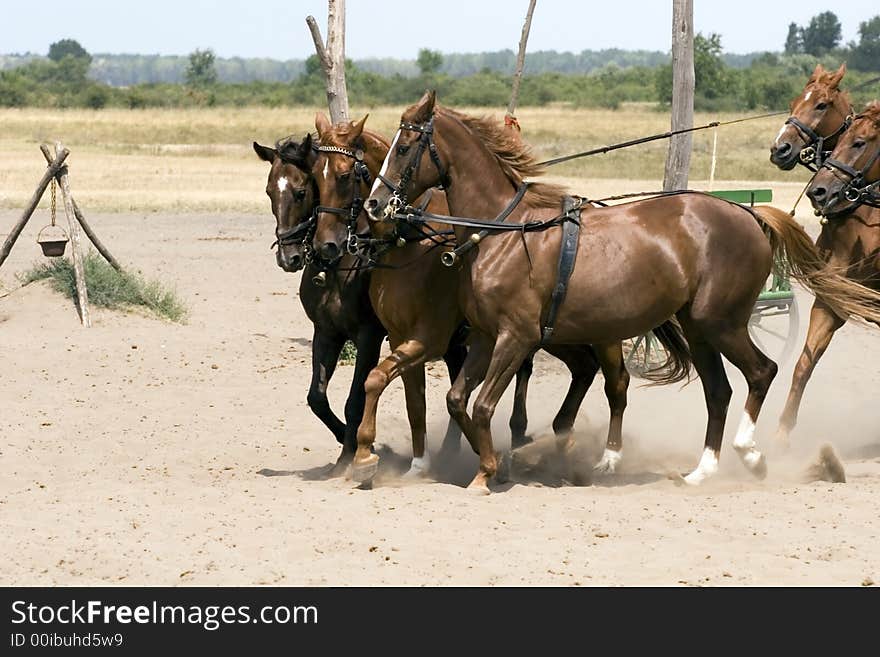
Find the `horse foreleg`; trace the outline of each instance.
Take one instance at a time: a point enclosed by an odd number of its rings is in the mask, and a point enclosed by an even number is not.
[[[783,445],[788,445],[790,432],[796,427],[799,408],[805,388],[815,367],[829,345],[835,332],[846,323],[817,297],[811,309],[809,326],[804,347],[793,372],[791,386],[776,434],[776,440]]]
[[[424,362],[405,369],[401,374],[404,386],[407,413],[411,431],[413,455],[410,468],[404,476],[408,477],[416,477],[427,473],[430,468],[430,456],[426,446],[426,411],[425,388],[425,369]]]
[[[361,330],[355,340],[356,358],[351,385],[345,407],[346,427],[343,448],[335,469],[343,470],[351,461],[357,448],[357,431],[363,417],[365,405],[365,382],[368,375],[377,364],[382,340],[384,336],[383,331],[374,326],[367,326]]]
[[[470,396],[473,391],[484,379],[492,353],[492,342],[480,333],[472,332],[466,359],[446,398],[448,411],[452,417],[461,428],[474,452],[479,454],[479,447],[472,421],[467,412],[467,407]],[[446,458],[450,455],[445,442],[440,454],[440,458]]]
[[[365,399],[363,417],[357,431],[357,447],[352,469],[352,478],[362,483],[371,482],[377,470],[379,458],[372,450],[376,435],[376,423],[379,398],[390,383],[405,371],[424,363],[426,351],[424,345],[416,340],[409,340],[393,348],[393,352],[369,372],[364,385]],[[424,399],[424,384],[422,384],[422,398]]]
[[[511,434],[511,448],[515,449],[531,442],[531,439],[526,436],[526,431],[528,423],[526,399],[529,381],[533,371],[533,362],[534,354],[530,354],[524,361],[516,373],[516,377],[513,408],[509,423]]]
[[[483,493],[489,493],[488,482],[497,472],[497,460],[492,441],[491,430],[491,420],[498,402],[524,360],[534,348],[534,344],[530,344],[519,339],[510,333],[501,333],[497,339],[493,349],[485,380],[474,404],[473,417],[473,427],[479,451],[480,461],[479,470],[468,488]]]
[[[459,334],[457,330],[443,358],[447,366],[451,384],[454,384],[462,368],[468,352],[466,345],[459,339]],[[440,452],[446,455],[457,453],[460,449],[462,429],[450,414]]]
[[[339,355],[345,342],[342,337],[321,332],[316,327],[313,334],[312,349],[312,376],[306,402],[312,411],[333,434],[339,443],[344,443],[346,426],[334,413],[330,407],[327,396],[327,387],[336,367]]]

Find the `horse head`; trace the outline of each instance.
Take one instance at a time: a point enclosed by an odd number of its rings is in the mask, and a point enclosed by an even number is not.
[[[315,158],[311,135],[307,135],[300,143],[288,139],[277,142],[274,148],[253,142],[253,147],[259,158],[271,164],[265,193],[270,197],[272,212],[276,219],[276,242],[278,246],[276,257],[278,265],[287,272],[299,271],[306,263],[306,237],[311,228],[313,209],[319,198],[311,171]]]
[[[834,149],[808,187],[807,194],[816,210],[827,216],[837,215],[852,211],[866,199],[870,199],[874,205],[880,198],[880,190],[877,185],[880,180],[880,102],[874,101],[861,113],[855,117],[850,127],[843,133]]]
[[[827,71],[819,63],[809,79],[802,93],[792,100],[789,117],[783,125],[771,147],[770,161],[783,170],[791,170],[799,161],[810,165],[814,160],[819,166],[825,152],[833,149],[841,133],[845,131],[852,119],[852,107],[847,93],[840,90],[839,85],[846,71],[846,65],[842,64],[836,72]]]

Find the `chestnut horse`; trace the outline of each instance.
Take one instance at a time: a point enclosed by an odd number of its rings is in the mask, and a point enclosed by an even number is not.
[[[826,71],[819,63],[802,91],[791,103],[789,118],[784,122],[771,147],[771,162],[783,170],[791,170],[799,163],[815,169],[834,148],[841,134],[849,127],[854,113],[848,94],[838,87],[846,71],[846,65],[842,64],[836,72]]]
[[[833,74],[818,65],[801,93],[791,103],[791,116],[783,126],[771,149],[771,162],[783,169],[791,169],[798,162],[821,164],[842,139],[853,120],[853,111],[848,94],[838,87],[846,69],[844,64]],[[865,205],[846,204],[842,211],[835,209],[823,222],[816,246],[830,266],[847,272],[847,277],[878,290],[876,252],[880,241],[880,218],[876,209]],[[789,391],[775,438],[783,444],[788,444],[790,435],[797,423],[798,412],[806,386],[817,364],[829,346],[835,332],[844,325],[847,317],[838,315],[822,297],[817,296],[813,302],[805,344],[793,372]],[[820,184],[818,206],[815,191],[811,197],[817,210],[821,212],[826,199],[822,195]],[[808,153],[806,158],[800,157],[803,152]]]
[[[253,142],[254,150],[261,159],[271,164],[266,190],[276,220],[277,264],[288,273],[305,268],[299,287],[299,296],[303,307],[314,326],[312,345],[312,376],[307,398],[308,406],[333,434],[342,447],[338,460],[330,475],[341,475],[350,461],[356,446],[356,433],[364,408],[364,383],[368,374],[376,365],[385,331],[372,309],[368,296],[369,276],[366,272],[350,271],[344,276],[329,276],[323,287],[314,284],[313,279],[320,271],[308,254],[310,231],[314,228],[313,211],[319,196],[310,170],[316,156],[310,136],[299,143],[287,140],[272,148]],[[342,348],[348,339],[358,348],[352,383],[345,406],[345,422],[341,421],[329,406],[327,388],[335,370]],[[342,266],[352,266],[358,261],[353,256],[344,255]]]
[[[693,363],[704,387],[708,416],[704,450],[698,466],[683,481],[696,485],[716,472],[731,389],[721,359],[722,354],[745,376],[749,391],[734,447],[748,469],[758,477],[766,473],[765,457],[755,448],[754,430],[763,401],[778,367],[753,345],[747,325],[757,297],[777,257],[786,256],[793,275],[836,302],[869,313],[875,293],[826,269],[808,235],[787,213],[768,207],[751,209],[701,193],[681,192],[609,207],[582,209],[579,213],[579,249],[549,344],[610,344],[647,332],[675,315],[686,337]],[[526,146],[493,121],[471,117],[436,104],[433,91],[403,113],[394,144],[382,166],[384,186],[376,186],[366,205],[373,221],[402,221],[414,208],[398,214],[395,209],[445,178],[451,214],[486,221],[508,211],[507,222],[522,227],[514,232],[499,232],[485,239],[464,258],[459,281],[460,304],[470,324],[489,339],[485,349],[470,349],[464,367],[448,397],[455,417],[480,456],[480,468],[470,486],[483,492],[498,468],[489,425],[498,400],[524,358],[542,342],[542,328],[556,284],[562,231],[551,228],[568,219],[562,212],[563,188],[533,183],[518,204],[523,178],[543,172]],[[469,373],[480,370],[488,358],[488,368],[471,417],[459,402],[466,397]],[[377,458],[360,436],[353,466],[354,476],[372,476]],[[469,241],[478,228],[458,225],[454,228],[459,245]]]
[[[321,145],[312,170],[321,200],[313,241],[313,252],[330,257],[365,241],[369,244],[365,257],[375,258],[370,284],[370,295],[374,309],[388,331],[392,353],[367,377],[365,414],[358,432],[359,440],[374,441],[379,398],[387,386],[399,375],[403,381],[413,443],[412,475],[427,471],[429,454],[425,446],[425,361],[439,357],[465,320],[458,303],[456,270],[441,265],[441,248],[445,243],[441,225],[429,225],[420,232],[406,226],[400,234],[384,235],[372,223],[372,239],[366,240],[356,232],[366,231],[366,217],[353,216],[351,209],[359,210],[357,199],[366,198],[389,148],[387,141],[363,128],[367,117],[357,122],[333,124],[320,112],[315,119]],[[573,373],[571,386],[553,423],[554,432],[561,435],[571,431],[581,403],[600,365],[591,347],[565,345],[549,349],[551,353],[562,359]],[[607,442],[615,455],[620,448],[620,431],[628,381],[618,344],[615,353],[601,357],[612,419]],[[519,371],[511,424],[513,447],[523,444],[526,424],[525,399],[532,358],[528,357]],[[430,212],[449,212],[444,194],[433,189],[425,208]],[[447,434],[441,453],[459,450],[459,433]],[[610,470],[616,462],[613,456],[605,459]],[[354,220],[359,220],[357,231],[352,231]],[[454,380],[458,371],[450,372]]]

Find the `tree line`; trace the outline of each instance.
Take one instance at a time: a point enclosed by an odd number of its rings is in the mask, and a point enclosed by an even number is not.
[[[167,79],[136,82],[123,86],[100,65],[109,58],[90,55],[78,42],[68,39],[51,44],[47,57],[24,56],[22,64],[0,71],[0,106],[87,107],[167,107],[229,105],[262,105],[266,106],[321,105],[326,101],[320,66],[315,55],[302,62],[274,62],[270,60],[220,60],[209,50],[197,50],[186,57],[174,58]],[[756,53],[746,56],[725,54],[719,34],[695,36],[695,107],[700,110],[780,109],[795,95],[817,63],[836,68],[843,60],[849,64],[848,86],[854,86],[880,71],[880,14],[859,24],[859,40],[842,46],[840,22],[832,12],[822,12],[804,26],[791,23],[782,53]],[[530,107],[562,102],[573,106],[615,108],[626,102],[669,104],[672,91],[672,73],[668,55],[659,52],[609,50],[574,53],[538,52],[528,54],[519,103]],[[509,100],[514,52],[445,55],[423,48],[414,62],[391,60],[346,61],[346,77],[351,101],[365,106],[409,103],[428,87],[436,88],[446,104],[503,107]],[[120,57],[157,64],[170,58],[125,55]],[[267,79],[251,79],[246,64],[263,68]],[[865,89],[855,102],[877,97],[877,88]]]

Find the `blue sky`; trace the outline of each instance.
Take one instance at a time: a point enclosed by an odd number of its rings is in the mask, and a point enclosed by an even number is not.
[[[305,21],[306,14],[314,14],[325,33],[327,5],[325,0],[146,0],[0,0],[0,54],[29,51],[46,54],[49,43],[65,37],[76,38],[91,53],[187,54],[197,48],[211,48],[221,57],[267,57],[277,59],[302,59],[314,52]],[[346,55],[353,58],[386,57],[413,59],[423,46],[443,52],[469,52],[516,49],[528,1],[516,0],[347,0]],[[538,0],[528,49],[574,51],[609,48],[668,50],[670,41],[671,0],[628,0],[619,3],[588,0]],[[696,31],[720,33],[725,51],[738,53],[760,50],[781,50],[790,20],[805,25],[813,15],[832,8],[841,20],[845,42],[857,38],[858,23],[880,13],[877,1],[849,0],[835,3],[828,0],[694,0]]]

